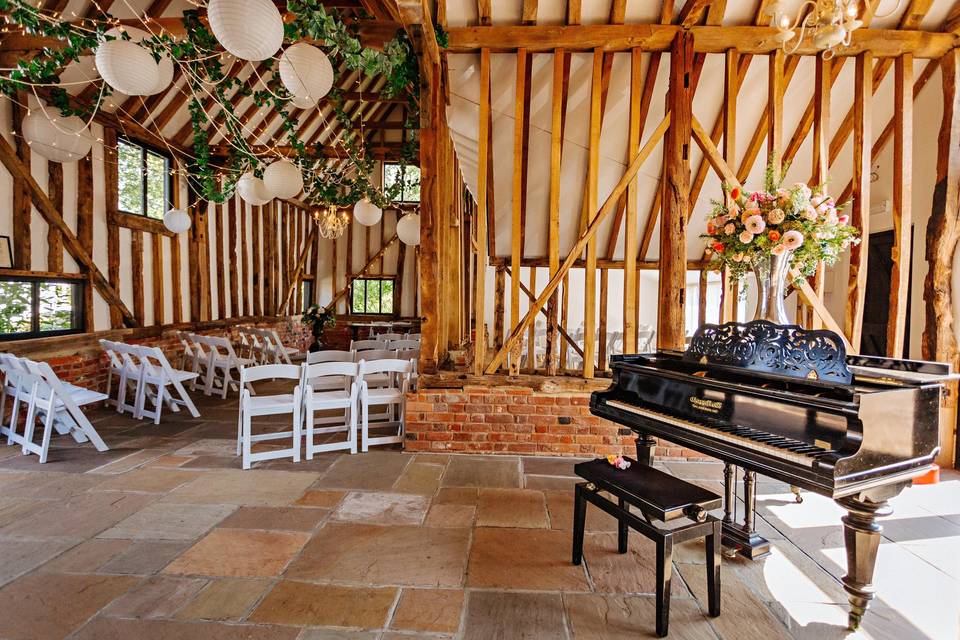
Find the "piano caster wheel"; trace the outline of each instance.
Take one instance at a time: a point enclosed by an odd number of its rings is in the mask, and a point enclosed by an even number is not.
[[[739,550],[735,547],[721,546],[721,552],[724,557],[728,559],[732,559],[736,558]]]
[[[793,494],[794,494],[795,498],[795,502],[798,504],[803,503],[804,500],[800,492],[800,488],[795,486],[791,486],[790,489]]]

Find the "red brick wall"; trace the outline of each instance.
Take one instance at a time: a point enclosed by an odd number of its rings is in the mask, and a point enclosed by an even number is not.
[[[590,457],[611,454],[635,455],[635,434],[620,435],[621,426],[592,415],[589,409],[590,393],[544,393],[525,387],[499,387],[467,386],[462,389],[423,389],[408,395],[406,411],[406,449],[410,451],[431,452],[492,453],[533,455]],[[657,446],[655,454],[660,458],[680,459],[701,458],[700,454],[665,442]]]

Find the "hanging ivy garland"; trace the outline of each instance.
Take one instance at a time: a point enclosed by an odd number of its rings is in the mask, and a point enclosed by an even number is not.
[[[365,138],[355,132],[354,117],[345,110],[343,92],[335,88],[327,96],[336,119],[345,128],[340,143],[346,163],[342,168],[327,162],[318,150],[310,150],[297,134],[298,122],[289,109],[292,96],[282,87],[277,74],[272,74],[265,87],[255,91],[248,83],[226,73],[221,59],[219,42],[195,9],[183,12],[184,39],[174,39],[169,33],[153,34],[141,43],[158,59],[167,54],[190,72],[186,74],[190,95],[187,102],[193,136],[193,154],[189,167],[190,185],[204,199],[221,203],[233,194],[238,177],[250,169],[261,176],[265,163],[246,142],[242,123],[227,95],[249,96],[257,107],[271,107],[280,118],[280,128],[305,178],[305,191],[309,202],[349,206],[364,198],[381,207],[389,206],[405,186],[402,181],[382,191],[371,179],[375,161]],[[386,78],[382,92],[389,98],[405,98],[408,118],[404,126],[412,134],[401,150],[401,164],[415,163],[419,152],[417,130],[412,124],[419,120],[419,63],[408,38],[402,30],[379,51],[361,46],[356,25],[346,25],[335,10],[328,12],[317,0],[289,0],[284,28],[286,42],[307,39],[320,42],[328,57],[341,59],[347,69],[369,76]],[[105,82],[90,105],[77,105],[60,85],[59,74],[70,63],[98,47],[101,42],[114,39],[105,32],[120,23],[108,13],[71,24],[43,13],[23,0],[0,0],[0,10],[7,24],[21,28],[25,33],[60,40],[64,47],[46,47],[32,58],[19,60],[16,68],[0,76],[0,92],[12,97],[20,91],[39,85],[48,87],[45,98],[64,115],[88,116],[98,110],[111,91]],[[227,158],[215,158],[206,126],[211,121],[202,99],[210,93],[221,111],[216,115],[232,148]],[[261,77],[271,70],[274,60],[262,62]]]

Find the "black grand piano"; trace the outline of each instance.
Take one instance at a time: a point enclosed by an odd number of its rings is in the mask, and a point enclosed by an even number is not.
[[[724,544],[753,559],[769,554],[769,543],[754,531],[755,479],[757,473],[789,483],[797,495],[802,488],[832,498],[848,512],[843,521],[848,568],[842,583],[850,598],[849,627],[856,629],[874,593],[872,582],[881,529],[876,518],[891,513],[887,501],[901,492],[913,478],[928,472],[939,449],[938,426],[942,382],[955,377],[948,364],[848,355],[837,333],[759,321],[700,326],[685,352],[664,350],[649,354],[612,356],[613,381],[609,389],[592,393],[591,413],[627,426],[637,433],[637,460],[650,464],[656,436],[725,461]],[[737,488],[735,467],[743,468],[743,521],[736,518]]]

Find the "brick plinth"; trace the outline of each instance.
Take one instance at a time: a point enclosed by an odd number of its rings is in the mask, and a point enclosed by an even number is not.
[[[635,455],[635,434],[621,435],[619,425],[592,415],[589,409],[590,393],[584,392],[547,393],[525,387],[497,386],[466,386],[461,389],[423,389],[408,395],[406,410],[406,447],[407,451],[459,453],[510,454],[583,457],[617,454]],[[663,459],[703,459],[702,454],[663,441],[655,448],[657,457]]]

